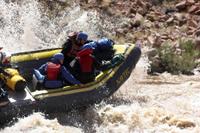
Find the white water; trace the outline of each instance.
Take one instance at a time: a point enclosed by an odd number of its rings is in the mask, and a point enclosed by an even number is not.
[[[45,15],[48,13],[41,13],[40,6],[36,1],[32,0],[22,0],[19,4],[10,2],[9,4],[4,1],[0,1],[0,11],[1,15],[0,19],[1,23],[0,28],[0,34],[1,36],[0,41],[0,45],[4,47],[5,50],[12,53],[17,52],[43,48],[56,47],[60,47],[66,39],[67,34],[71,31],[84,31],[88,33],[91,38],[97,38],[99,31],[99,27],[97,22],[100,21],[96,12],[87,12],[74,5],[63,11],[55,18],[51,19]]]
[[[36,113],[24,118],[20,118],[18,122],[0,131],[4,133],[11,132],[17,132],[21,133],[28,132],[61,132],[74,133],[78,132],[116,133],[120,133],[124,132],[129,133],[147,133],[151,132],[182,133],[200,133],[200,108],[200,95],[199,91],[200,83],[200,79],[199,75],[193,76],[175,76],[165,73],[159,76],[147,76],[146,71],[147,64],[144,56],[140,61],[129,79],[112,98],[105,102],[90,108],[83,112],[73,112],[61,114],[54,114],[58,119],[63,118],[59,122],[55,119],[47,119],[43,117],[42,113]],[[103,27],[97,13],[95,12],[87,12],[74,5],[68,10],[63,11],[55,19],[50,19],[40,12],[39,4],[33,0],[24,0],[22,4],[8,3],[0,1],[1,24],[0,25],[0,46],[3,46],[5,50],[12,53],[29,50],[61,46],[61,44],[65,41],[67,33],[71,30],[80,30],[88,32],[91,38],[96,38],[102,34],[100,28]],[[58,123],[61,122],[63,125]]]

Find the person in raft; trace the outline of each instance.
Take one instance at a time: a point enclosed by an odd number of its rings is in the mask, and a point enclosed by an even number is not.
[[[34,75],[33,75],[38,81],[40,83],[46,88],[50,88],[48,89],[54,88],[58,88],[63,86],[64,85],[68,85],[81,84],[81,82],[74,78],[74,76],[67,70],[63,64],[64,59],[64,55],[62,53],[58,53],[54,55],[50,62],[46,62],[48,63],[42,65],[38,70],[36,69],[34,69]]]
[[[81,50],[84,49],[88,48],[92,48],[93,50],[93,54],[97,60],[101,62],[101,61],[105,60],[108,61],[112,59],[114,57],[115,51],[113,47],[115,43],[114,41],[108,38],[103,37],[103,38],[100,39],[96,41],[93,41],[83,45],[81,48]]]
[[[88,36],[87,33],[83,32],[72,32],[70,33],[69,33],[67,41],[63,44],[61,52],[64,56],[64,64],[69,70],[69,64],[76,56],[77,52],[79,52],[81,47],[85,44],[89,42],[88,40]]]

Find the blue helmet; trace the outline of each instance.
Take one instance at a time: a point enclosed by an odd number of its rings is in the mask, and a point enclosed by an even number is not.
[[[91,42],[90,42],[86,44],[85,44],[80,48],[83,49],[91,49],[89,48],[94,49],[97,47],[97,42],[95,41]]]
[[[64,55],[61,53],[56,53],[55,55],[54,53],[53,59],[58,61],[63,60],[64,60]]]
[[[87,41],[88,37],[88,35],[87,34],[83,32],[79,32],[77,36],[77,40],[79,41],[82,40]]]
[[[98,44],[102,46],[108,47],[112,47],[114,44],[114,43],[111,39],[105,38],[101,38],[103,39],[98,40]]]

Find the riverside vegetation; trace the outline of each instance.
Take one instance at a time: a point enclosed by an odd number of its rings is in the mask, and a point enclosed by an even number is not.
[[[186,74],[192,74],[192,72],[199,64],[200,63],[195,60],[199,58],[200,52],[200,51],[196,49],[196,48],[192,40],[180,40],[179,42],[179,46],[174,46],[170,45],[170,42],[165,42],[161,47],[156,50],[156,54],[159,56],[156,56],[157,60],[157,63],[153,62],[150,63],[151,67],[149,73],[154,73],[152,72],[158,71],[153,69],[157,69],[159,67],[159,72],[162,72],[167,71],[173,74],[181,74],[179,73]],[[156,66],[155,66],[155,64],[158,65],[160,66]],[[154,61],[156,61],[155,58]]]

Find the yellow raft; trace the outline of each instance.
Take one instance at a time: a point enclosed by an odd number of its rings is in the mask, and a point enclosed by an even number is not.
[[[17,65],[19,69],[21,76],[24,77],[27,82],[27,86],[24,92],[14,93],[9,91],[9,99],[10,103],[8,106],[1,108],[0,113],[0,123],[6,120],[11,120],[7,118],[12,118],[18,115],[20,116],[29,114],[33,111],[43,111],[47,113],[65,111],[69,109],[76,108],[82,106],[87,106],[91,104],[97,103],[113,94],[114,92],[118,90],[121,85],[128,79],[132,71],[140,58],[141,52],[140,48],[135,46],[134,44],[130,44],[126,45],[115,45],[114,47],[116,50],[116,54],[120,53],[125,56],[125,60],[119,65],[114,68],[101,72],[96,78],[94,82],[86,84],[82,86],[75,85],[71,86],[63,86],[62,88],[58,88],[49,90],[45,89],[39,90],[34,90],[32,83],[32,79],[33,69],[39,67],[43,64],[50,60],[51,57],[56,53],[60,52],[62,50],[59,48],[50,49],[35,51],[19,53],[12,55],[11,60],[12,64]],[[10,86],[12,89],[14,85],[11,83]],[[13,82],[12,81],[11,78],[9,82]]]

